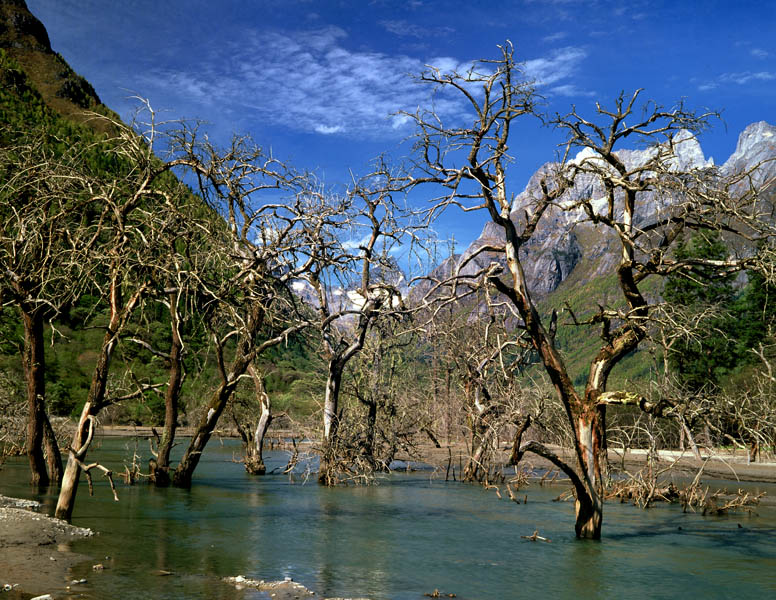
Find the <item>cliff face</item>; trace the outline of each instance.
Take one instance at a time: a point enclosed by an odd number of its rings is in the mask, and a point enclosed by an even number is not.
[[[587,220],[581,210],[566,210],[556,206],[547,211],[530,242],[523,247],[521,256],[529,286],[538,299],[547,296],[573,274],[575,283],[583,284],[612,271],[619,257],[619,244],[608,228],[594,225]],[[748,126],[740,135],[736,151],[719,169],[724,176],[744,172],[767,160],[758,171],[761,182],[776,176],[776,128],[764,121]],[[681,132],[674,137],[676,157],[674,161],[678,171],[713,167],[713,160],[706,159],[698,141],[689,133]],[[569,206],[582,199],[592,199],[595,208],[602,211],[605,207],[604,190],[592,176],[578,176],[574,186],[560,200],[559,205]],[[513,204],[512,219],[517,223],[523,222],[535,198],[539,196],[539,183],[542,177],[557,165],[548,162],[532,176],[523,192],[517,196]],[[641,199],[636,219],[636,225],[649,223],[671,204],[672,199],[649,196]],[[499,244],[503,240],[500,228],[489,222],[484,228],[479,238],[464,252],[459,260],[464,260],[482,246]],[[647,150],[623,150],[618,154],[628,167],[644,164],[653,151]],[[494,260],[501,261],[500,255],[484,253],[462,271],[470,273]],[[580,160],[587,156],[584,151],[573,160]]]
[[[82,77],[75,73],[60,55],[52,50],[48,34],[43,24],[28,9],[24,0],[0,0],[0,47],[23,68],[32,83],[49,107],[63,116],[77,122],[86,122],[88,117],[84,114],[85,110],[105,109],[92,86]]]

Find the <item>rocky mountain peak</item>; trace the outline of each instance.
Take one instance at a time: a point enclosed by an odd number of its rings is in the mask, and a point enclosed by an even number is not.
[[[730,173],[742,170],[747,165],[751,166],[768,159],[776,156],[776,127],[764,121],[760,121],[747,126],[740,135],[734,152],[723,166],[723,171]]]
[[[576,281],[583,283],[609,272],[617,260],[616,241],[609,230],[589,223],[581,209],[570,210],[554,207],[547,211],[532,238],[520,251],[525,255],[524,268],[531,289],[540,297],[550,294],[574,272]],[[749,125],[741,134],[736,151],[721,169],[722,174],[743,173],[760,164],[755,180],[761,182],[776,176],[776,127],[764,122]],[[689,131],[684,130],[676,133],[670,141],[672,152],[671,167],[681,171],[714,167],[713,158],[706,158],[698,139]],[[576,177],[573,187],[564,194],[558,204],[572,206],[580,200],[591,199],[594,211],[604,210],[606,206],[603,187],[594,175],[582,172]],[[512,219],[517,223],[525,221],[525,213],[530,214],[539,190],[540,181],[558,167],[558,163],[547,163],[531,176],[525,190],[516,197],[512,207]],[[648,223],[671,202],[670,198],[647,197],[640,202],[640,211],[636,216],[636,223]],[[479,238],[461,255],[464,260],[483,245],[499,245],[504,233],[494,224],[488,221]],[[653,146],[641,149],[622,149],[617,154],[629,169],[646,163],[657,152]],[[501,261],[501,255],[485,253],[477,257],[477,261],[465,270],[475,271],[492,260]],[[586,148],[570,160],[578,164],[584,161],[595,161],[595,154]]]
[[[689,170],[697,168],[704,168],[713,166],[714,162],[713,158],[706,159],[701,146],[698,140],[692,132],[685,130],[680,130],[672,139],[674,153],[676,158],[674,164],[677,170]]]

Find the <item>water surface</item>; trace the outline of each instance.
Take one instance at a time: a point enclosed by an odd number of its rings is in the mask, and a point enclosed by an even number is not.
[[[443,481],[428,472],[385,476],[376,486],[327,489],[280,475],[250,478],[232,457],[240,451],[238,442],[212,442],[200,463],[191,490],[157,489],[141,484],[129,487],[118,482],[120,502],[114,503],[106,484],[97,476],[93,498],[82,481],[72,523],[98,530],[101,535],[74,543],[74,550],[96,558],[75,570],[74,577],[89,579],[78,590],[83,598],[162,599],[269,597],[254,591],[237,592],[219,578],[238,575],[272,581],[288,576],[323,595],[416,600],[437,589],[461,599],[550,598],[776,598],[776,509],[760,507],[756,513],[714,517],[683,513],[677,506],[660,506],[644,511],[625,504],[607,503],[604,516],[604,538],[602,542],[577,541],[573,534],[573,505],[551,501],[565,488],[532,486],[520,491],[529,501],[521,506],[478,487]],[[26,461],[9,461],[0,472],[0,494],[31,498]],[[108,439],[89,457],[98,457],[118,472],[136,446],[126,440]],[[268,469],[285,464],[286,453],[268,453]],[[537,530],[552,543],[532,543],[520,538]],[[104,563],[105,571],[92,572],[94,562]],[[52,509],[52,497],[40,498]],[[775,486],[765,486],[773,496]]]

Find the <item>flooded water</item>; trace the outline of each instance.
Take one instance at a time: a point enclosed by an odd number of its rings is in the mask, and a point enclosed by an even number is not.
[[[118,482],[120,503],[113,502],[106,484],[96,477],[95,496],[90,499],[86,485],[81,485],[72,523],[102,532],[96,537],[74,543],[74,550],[96,558],[73,572],[74,578],[86,577],[89,583],[79,587],[80,597],[133,599],[250,598],[270,597],[254,591],[238,591],[220,581],[221,577],[238,575],[271,581],[288,576],[323,595],[418,600],[437,589],[460,599],[563,598],[776,598],[776,509],[759,507],[756,514],[705,517],[666,505],[645,511],[613,502],[605,507],[603,541],[578,541],[573,536],[573,505],[551,501],[564,488],[531,486],[521,491],[529,503],[518,505],[479,487],[443,481],[427,473],[386,475],[376,486],[326,489],[311,481],[305,485],[281,475],[251,477],[231,458],[240,450],[237,442],[212,443],[201,461],[191,490],[157,489],[141,484],[129,488]],[[31,498],[26,461],[9,461],[0,472],[0,494]],[[126,440],[108,439],[94,455],[119,472],[134,445]],[[285,464],[287,454],[269,453],[268,469]],[[530,542],[520,538],[537,530],[552,543]],[[93,572],[90,565],[103,562],[105,571]],[[775,486],[764,486],[770,495],[776,495]],[[38,498],[52,507],[52,498]]]

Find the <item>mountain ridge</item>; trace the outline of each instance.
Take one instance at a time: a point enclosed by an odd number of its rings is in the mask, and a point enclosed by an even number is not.
[[[546,298],[579,267],[588,273],[579,279],[581,284],[610,272],[618,259],[615,235],[605,227],[594,225],[584,218],[580,208],[572,211],[555,206],[547,211],[531,239],[521,250],[529,288],[539,298]],[[713,159],[706,157],[698,140],[686,131],[674,135],[675,167],[680,170],[718,168],[722,175],[740,174],[768,160],[759,176],[764,180],[776,177],[776,127],[763,120],[749,125],[740,133],[735,151],[721,166],[715,167]],[[451,273],[452,264],[462,265],[466,261],[470,261],[460,269],[462,274],[472,274],[493,261],[504,263],[501,255],[485,251],[472,258],[483,246],[496,245],[502,242],[504,236],[496,224],[488,221],[479,237],[451,263],[451,258],[444,261],[431,275],[437,277]],[[540,180],[559,164],[548,161],[531,176],[525,188],[514,200],[511,217],[514,222],[523,221],[539,191]],[[572,188],[560,200],[558,204],[572,204],[581,199],[603,198],[603,191],[598,183],[589,176],[578,176]],[[628,166],[643,164],[653,150],[623,149],[618,154]],[[654,199],[641,203],[649,209],[636,214],[638,223],[647,222],[669,206]],[[589,152],[583,151],[571,160],[576,161],[592,157]]]
[[[105,132],[109,126],[102,120],[91,119],[88,112],[93,111],[115,117],[114,113],[103,104],[93,87],[88,81],[73,70],[61,55],[53,50],[45,25],[30,12],[24,0],[0,0],[0,48],[21,66],[27,76],[48,107],[60,115],[80,124],[86,124],[98,132]]]

